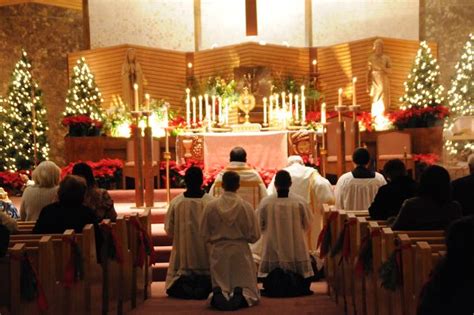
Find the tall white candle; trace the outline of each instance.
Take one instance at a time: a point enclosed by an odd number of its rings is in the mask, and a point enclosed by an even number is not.
[[[293,118],[293,94],[291,93],[289,93],[289,110],[291,118]]]
[[[298,103],[299,99],[299,95],[297,93],[295,96],[295,121],[299,121],[299,107]]]
[[[263,99],[263,121],[264,125],[267,125],[267,99],[265,96]]]
[[[286,111],[286,93],[284,92],[281,93],[282,103],[282,109],[285,113]]]
[[[338,93],[338,106],[342,106],[342,95],[343,89],[341,88],[339,88]]]
[[[145,95],[145,110],[148,111],[150,110],[150,96],[147,92]]]
[[[139,109],[139,105],[138,88],[139,88],[138,84],[135,83],[133,86],[134,90],[134,105],[135,111],[138,111]]]
[[[193,108],[192,113],[192,118],[193,124],[196,124],[196,97],[193,96],[192,99]]]
[[[279,108],[279,95],[277,94],[276,93],[274,97],[275,103],[275,111],[278,112]]]
[[[211,106],[210,105],[208,102],[208,96],[206,93],[204,96],[205,100],[206,116],[206,118],[208,126],[208,130],[210,130],[212,126],[211,110]]]
[[[215,122],[216,122],[216,96],[214,95],[212,95],[211,99],[212,103],[211,107],[212,115],[212,121]]]
[[[356,87],[357,78],[358,77],[353,77],[352,84],[353,90],[352,105],[357,105]]]
[[[220,124],[223,122],[222,119],[223,118],[222,113],[222,99],[219,95],[218,100],[218,106],[217,104],[218,110],[218,120]]]
[[[321,105],[321,123],[324,124],[326,123],[326,103],[323,102]]]
[[[270,95],[269,100],[269,125],[273,124],[272,123],[273,113],[273,95]]]
[[[301,87],[301,100],[302,118],[302,122],[305,123],[306,121],[306,114],[305,99],[305,95],[304,90],[305,92],[305,87],[303,84]]]
[[[200,95],[198,96],[199,106],[199,122],[203,123],[202,122],[203,118],[202,114],[202,110],[203,102],[202,103],[203,98],[202,95]]]
[[[208,105],[209,104],[208,99],[208,94],[204,94],[204,104],[206,112],[206,119],[209,120],[210,120],[210,115],[209,117],[210,111],[207,111]]]
[[[191,125],[190,114],[191,116],[190,110],[191,112],[190,105],[190,90],[188,87],[186,90],[187,97],[186,95],[186,123],[188,127]]]

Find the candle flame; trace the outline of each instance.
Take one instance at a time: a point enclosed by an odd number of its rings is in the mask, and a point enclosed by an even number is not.
[[[188,95],[190,93],[190,89],[189,88],[185,88],[187,89],[185,90]]]
[[[317,60],[315,59],[312,60],[312,64],[314,67],[317,63]]]
[[[352,79],[353,83],[355,83],[357,82],[357,77],[353,77],[353,81]]]
[[[133,87],[134,87],[134,90],[138,90],[138,85],[136,82]]]
[[[341,95],[343,91],[343,89],[341,88],[339,88],[338,93]]]

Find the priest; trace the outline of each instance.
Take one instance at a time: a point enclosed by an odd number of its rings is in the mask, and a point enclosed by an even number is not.
[[[165,230],[170,237],[173,238],[173,245],[166,280],[166,291],[169,296],[186,299],[206,299],[211,291],[211,287],[209,265],[208,253],[204,239],[199,236],[199,226],[204,212],[204,208],[213,198],[211,197],[202,190],[203,174],[200,168],[192,166],[186,170],[185,177],[186,191],[172,200],[165,218]]]
[[[257,241],[260,236],[260,232],[255,211],[249,203],[245,201],[236,193],[239,188],[240,182],[239,174],[232,171],[226,171],[222,177],[222,186],[225,192],[206,206],[201,224],[201,234],[210,246],[210,253],[209,258],[212,283],[213,288],[212,293],[211,306],[221,310],[232,310],[257,304],[260,297],[257,286],[256,271],[256,266],[253,260],[249,244]]]

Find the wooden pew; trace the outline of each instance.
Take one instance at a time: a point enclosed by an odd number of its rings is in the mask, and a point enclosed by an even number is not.
[[[0,273],[2,276],[2,285],[0,285],[0,313],[6,313],[23,315],[28,313],[24,303],[22,303],[20,282],[21,280],[21,259],[23,259],[26,249],[26,244],[18,243],[9,248],[7,256],[0,259]],[[38,314],[37,310],[29,314]]]

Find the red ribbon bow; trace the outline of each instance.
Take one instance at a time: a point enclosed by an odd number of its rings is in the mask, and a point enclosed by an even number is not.
[[[149,261],[149,265],[153,265],[155,261],[155,256],[153,244],[150,236],[146,230],[142,227],[140,223],[136,217],[130,217],[130,223],[136,228],[138,237],[138,254],[135,258],[134,265],[136,267],[143,267],[145,261],[146,251],[145,245],[147,246],[149,251],[150,260]]]
[[[115,232],[113,228],[109,225],[102,222],[101,224],[100,222],[100,227],[103,231],[109,235],[115,250],[115,259],[118,263],[122,264],[123,262],[122,250],[122,246],[118,238],[117,237]]]

